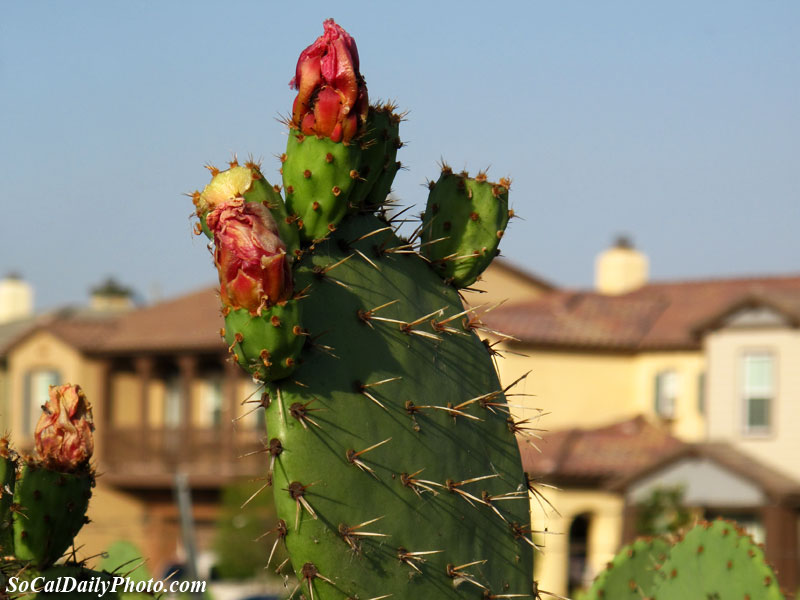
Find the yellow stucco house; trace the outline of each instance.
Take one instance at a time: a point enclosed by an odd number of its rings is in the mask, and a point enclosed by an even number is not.
[[[624,240],[597,256],[594,290],[557,289],[534,299],[509,302],[483,317],[489,328],[509,335],[496,346],[505,357],[497,362],[504,385],[521,379],[511,391],[517,419],[528,419],[543,431],[540,439],[521,440],[525,467],[534,478],[559,489],[542,489],[557,511],[533,498],[532,516],[545,550],[536,558],[540,587],[563,596],[588,585],[623,543],[634,536],[635,504],[659,486],[683,485],[686,500],[699,515],[736,517],[766,544],[768,558],[777,566],[782,585],[793,593],[800,583],[797,533],[800,490],[800,412],[800,276],[741,278],[649,283],[647,258]]]

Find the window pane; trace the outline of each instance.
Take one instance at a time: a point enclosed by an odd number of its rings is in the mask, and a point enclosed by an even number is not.
[[[701,415],[705,415],[706,406],[705,405],[705,397],[706,377],[705,373],[700,373],[698,376],[697,383],[698,387],[697,391],[698,407],[698,411]]]
[[[745,356],[745,389],[746,393],[760,392],[771,393],[773,385],[773,363],[772,356],[767,354],[754,354]]]
[[[752,428],[767,428],[769,425],[769,398],[762,398],[752,397],[748,399],[748,426]]]
[[[180,379],[177,377],[172,377],[167,380],[166,385],[164,403],[164,426],[168,428],[175,428],[181,425],[181,390]]]
[[[51,385],[58,385],[60,381],[60,375],[58,371],[52,370],[37,370],[29,373],[27,379],[25,405],[25,409],[23,415],[23,423],[24,435],[28,436],[32,436],[36,425],[42,412],[41,407],[49,400],[49,389]]]
[[[655,380],[655,410],[658,415],[664,418],[673,418],[675,410],[675,402],[677,394],[677,373],[674,371],[664,371],[657,374]]]

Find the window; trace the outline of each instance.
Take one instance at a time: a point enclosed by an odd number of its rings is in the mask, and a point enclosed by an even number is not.
[[[215,428],[221,426],[222,416],[223,392],[222,377],[218,375],[212,375],[206,381],[205,406],[204,408],[205,412],[204,419],[208,419],[209,424]]]
[[[698,373],[697,382],[697,410],[700,415],[705,415],[706,409],[706,376],[705,372]]]
[[[182,396],[181,381],[179,377],[175,376],[170,376],[165,383],[165,390],[163,420],[165,428],[176,428],[181,425],[182,413]]]
[[[677,394],[678,380],[677,372],[673,370],[668,370],[657,373],[655,380],[654,409],[657,415],[664,419],[673,419],[675,416],[675,406]]]
[[[774,359],[771,353],[765,352],[746,353],[743,358],[743,396],[745,415],[745,432],[759,434],[768,433],[771,425],[771,414],[774,397]]]
[[[33,436],[36,425],[42,412],[41,407],[49,400],[49,390],[50,386],[59,384],[61,377],[58,371],[51,369],[38,369],[27,372],[25,376],[25,383],[24,404],[22,412],[22,421],[21,425],[25,436]]]

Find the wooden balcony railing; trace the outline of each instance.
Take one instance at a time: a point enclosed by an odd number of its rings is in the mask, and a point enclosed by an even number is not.
[[[264,452],[256,452],[264,447],[260,440],[262,433],[254,430],[228,432],[224,435],[222,429],[190,429],[170,428],[150,429],[144,432],[138,428],[114,428],[106,433],[97,461],[105,480],[118,485],[138,487],[161,487],[170,485],[176,472],[185,472],[195,483],[213,485],[238,477],[266,476],[268,455]]]

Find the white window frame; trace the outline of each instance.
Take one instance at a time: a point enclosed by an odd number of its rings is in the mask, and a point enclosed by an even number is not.
[[[20,425],[22,429],[24,437],[29,438],[34,437],[34,432],[42,412],[41,408],[49,399],[49,388],[54,385],[58,385],[62,382],[59,370],[53,367],[37,367],[25,372],[25,395],[22,409],[23,413]]]
[[[739,390],[741,397],[743,434],[749,436],[764,436],[773,434],[775,419],[775,411],[777,403],[777,366],[776,353],[770,350],[762,349],[745,350],[741,355],[740,364],[741,373]],[[748,359],[769,359],[771,364],[770,380],[768,384],[761,386],[747,382]],[[750,421],[751,400],[762,399],[766,401],[766,415],[767,423],[763,425],[752,425]]]
[[[679,377],[676,369],[663,369],[656,373],[654,383],[654,387],[653,410],[658,417],[667,420],[675,420],[679,386]],[[667,398],[666,392],[671,392]]]

